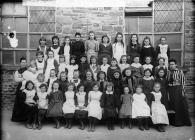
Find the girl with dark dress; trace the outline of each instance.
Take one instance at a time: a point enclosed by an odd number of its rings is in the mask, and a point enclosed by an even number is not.
[[[54,81],[52,85],[52,91],[49,93],[48,98],[48,110],[46,116],[48,117],[52,117],[54,120],[56,124],[55,128],[59,129],[60,127],[60,121],[59,121],[62,116],[63,118],[63,113],[62,108],[64,100],[64,98],[63,94],[59,89],[59,83],[58,81]]]
[[[168,90],[170,102],[170,109],[175,111],[175,113],[173,118],[174,119],[170,121],[170,125],[171,124],[175,126],[190,126],[192,125],[190,119],[189,115],[187,102],[185,98],[185,92],[184,94],[185,88],[185,77],[182,70],[180,70],[177,68],[177,64],[176,60],[172,59],[170,60],[169,61],[169,65],[170,69],[167,74],[168,86]]]
[[[107,78],[109,82],[113,82],[112,81],[114,77],[113,76],[113,72],[116,71],[116,70],[121,72],[120,68],[117,63],[117,60],[114,58],[112,58],[111,62],[111,66],[108,68],[107,73]]]
[[[162,95],[161,100],[162,104],[164,104],[165,108],[168,109],[168,94],[167,90],[168,86],[167,80],[165,74],[165,70],[162,68],[160,68],[160,70],[159,68],[156,76],[155,81],[156,82],[160,83],[161,86],[160,91]]]
[[[97,76],[97,80],[99,87],[99,92],[100,90],[103,94],[106,90],[106,86],[108,82],[107,83],[106,73],[102,71],[99,71],[98,75]]]
[[[87,94],[84,90],[84,86],[83,84],[79,84],[78,87],[78,92],[76,93],[74,98],[75,102],[76,109],[75,112],[75,116],[77,120],[78,118],[80,125],[79,129],[84,130],[85,128],[84,121],[87,117],[88,111],[87,112],[88,98]]]
[[[122,77],[120,71],[116,70],[113,72],[113,77],[112,82],[114,86],[114,94],[116,94],[117,100],[117,104],[120,104],[120,97],[122,93],[123,84],[122,83]],[[119,108],[118,109],[119,111]]]
[[[38,110],[36,103],[37,97],[36,99],[37,94],[35,89],[34,84],[32,81],[27,81],[25,87],[26,88],[22,91],[21,96],[22,97],[23,97],[24,106],[20,106],[24,109],[23,111],[25,112],[25,116],[27,119],[26,124],[26,128],[31,129],[36,129],[36,122]]]
[[[161,58],[158,59],[158,66],[155,67],[154,72],[154,76],[157,76],[158,74],[159,69],[162,69],[163,68],[165,73],[164,74],[165,78],[166,77],[168,69],[169,68],[165,66],[165,59],[161,57]]]
[[[130,90],[128,86],[126,84],[123,89],[123,93],[125,94],[122,94],[120,98],[121,102],[121,105],[119,113],[119,117],[121,120],[121,129],[123,129],[125,125],[125,120],[129,121],[128,122],[128,126],[130,130],[132,127],[131,119],[132,117],[132,102],[133,100],[132,95],[134,94],[130,93]]]
[[[117,114],[116,109],[118,106],[117,101],[116,94],[114,94],[114,86],[110,81],[109,83],[107,83],[106,87],[106,91],[105,91],[103,95],[102,93],[101,102],[101,107],[102,107],[104,111],[102,112],[104,112],[103,115],[106,120],[107,124],[108,130],[114,130],[114,119],[116,118]]]
[[[93,74],[91,70],[87,70],[86,73],[86,77],[84,81],[85,92],[88,94],[90,90],[91,91],[93,87],[93,85],[95,81],[93,77]]]
[[[60,79],[58,80],[59,82],[59,90],[62,91],[63,95],[65,92],[66,90],[67,92],[68,82],[69,84],[67,77],[67,72],[64,71],[60,73]]]
[[[100,65],[102,65],[102,61],[103,57],[107,57],[108,61],[108,63],[109,65],[112,57],[113,50],[112,49],[112,45],[111,45],[109,37],[107,35],[103,35],[102,38],[101,42],[99,46],[98,59],[99,66]]]
[[[142,64],[144,64],[145,60],[145,59],[147,56],[151,57],[152,63],[153,66],[155,63],[155,57],[156,59],[155,51],[151,43],[151,42],[150,38],[146,36],[143,41],[142,46],[141,52],[140,55]]]
[[[151,107],[151,104],[154,99],[154,97],[151,93],[153,90],[154,83],[154,79],[153,76],[151,76],[152,71],[150,69],[146,69],[145,71],[144,69],[144,76],[141,82],[141,83],[143,86],[143,92],[146,96],[147,102],[150,107]]]
[[[26,64],[27,62],[26,63],[26,58],[22,57],[20,59],[20,69],[15,72],[14,75],[14,81],[18,83],[18,86],[17,86],[15,94],[16,94],[13,110],[12,115],[11,121],[18,122],[27,120],[26,119],[25,112],[22,110],[24,110],[23,106],[25,105],[23,101],[23,96],[21,96],[21,91],[22,93],[21,89],[22,85],[22,81],[24,81],[23,76],[22,78],[22,73],[27,70]]]
[[[133,63],[133,60],[135,56],[136,56],[140,57],[141,49],[141,45],[139,43],[137,34],[132,34],[130,38],[130,43],[127,47],[126,51],[128,52],[126,53],[128,58],[128,62],[129,64]]]
[[[88,62],[87,61],[87,57],[84,55],[80,57],[80,61],[78,71],[79,69],[80,75],[80,79],[83,81],[85,79],[86,71],[90,68]]]
[[[82,55],[83,56],[85,52],[85,48],[84,43],[81,39],[81,34],[77,32],[76,34],[75,32],[75,42],[73,42],[71,47],[70,50],[70,54],[73,55],[77,56],[76,59],[76,64],[79,64],[80,63],[80,59]]]

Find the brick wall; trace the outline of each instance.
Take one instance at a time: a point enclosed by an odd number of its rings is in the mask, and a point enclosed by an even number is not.
[[[191,112],[195,111],[194,110],[194,100],[195,82],[195,76],[194,74],[195,70],[194,65],[195,67],[194,49],[195,42],[194,41],[195,36],[194,31],[194,24],[195,20],[194,15],[193,15],[195,11],[194,6],[195,6],[195,2],[192,1],[194,0],[185,0],[185,24],[184,28],[185,32],[185,41],[184,46],[185,44],[184,59],[184,66],[186,66],[187,67],[189,71],[186,74],[186,92],[188,100],[190,111]]]

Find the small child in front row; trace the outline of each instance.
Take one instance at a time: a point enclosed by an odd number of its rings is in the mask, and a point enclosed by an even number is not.
[[[88,112],[89,126],[88,131],[91,132],[89,131],[93,132],[95,131],[95,127],[97,120],[101,120],[102,116],[102,109],[100,105],[101,98],[102,96],[102,92],[99,91],[98,83],[94,83],[93,88],[93,90],[88,93]]]
[[[75,93],[73,89],[74,89],[74,85],[73,83],[69,83],[68,87],[68,91],[67,91],[63,94],[65,94],[65,101],[62,108],[64,114],[65,120],[66,118],[66,123],[65,128],[71,129],[72,127],[72,120],[74,116],[75,110],[75,100],[74,102]]]
[[[47,85],[43,83],[44,84],[42,84],[39,86],[40,90],[41,91],[37,92],[38,100],[37,99],[38,109],[38,129],[40,130],[42,127],[42,121],[44,118],[46,114],[48,107],[48,100],[47,96],[48,94],[47,89]]]
[[[85,128],[84,120],[87,118],[88,111],[87,110],[88,98],[87,94],[84,90],[85,88],[83,84],[79,84],[78,87],[78,91],[75,95],[75,105],[76,107],[75,112],[75,116],[77,120],[78,118],[80,125],[79,129],[84,130]]]
[[[101,102],[101,107],[102,107],[104,111],[103,111],[104,113],[103,114],[105,119],[106,119],[108,130],[112,130],[116,129],[114,127],[114,119],[116,118],[117,114],[116,110],[118,105],[117,102],[116,95],[114,93],[114,86],[110,81],[108,84],[107,82],[106,89],[105,93],[102,95]]]
[[[52,85],[52,90],[48,95],[48,110],[46,116],[48,117],[52,117],[54,120],[56,124],[55,128],[59,129],[60,127],[60,118],[63,117],[63,113],[62,108],[64,102],[64,98],[63,94],[59,89],[59,83],[58,81],[54,81]]]
[[[136,91],[133,95],[132,110],[132,118],[136,118],[138,121],[138,126],[141,131],[143,131],[145,127],[145,131],[146,130],[149,130],[148,121],[149,121],[150,113],[150,108],[146,101],[147,100],[145,95],[142,91],[142,87],[143,86],[139,85],[136,87]]]
[[[108,63],[108,59],[105,55],[102,59],[102,65],[100,66],[100,70],[106,73],[107,76],[107,71],[110,66]]]
[[[154,96],[154,99],[156,100],[152,101],[151,111],[152,113],[152,121],[155,126],[156,126],[158,131],[161,132],[165,132],[164,125],[169,125],[169,121],[167,113],[165,106],[161,103],[161,99],[162,95],[160,91],[160,83],[155,83],[154,86],[154,90],[155,91],[151,92]]]
[[[128,124],[129,129],[133,128],[132,127],[131,119],[132,115],[132,100],[133,102],[132,94],[131,94],[128,86],[124,86],[123,91],[124,95],[123,93],[120,98],[122,105],[121,103],[121,107],[119,113],[119,117],[121,120],[121,129],[123,129],[125,125],[125,121],[127,118]]]

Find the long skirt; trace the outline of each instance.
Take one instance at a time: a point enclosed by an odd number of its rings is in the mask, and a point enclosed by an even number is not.
[[[88,113],[87,110],[88,109],[76,109],[75,112],[75,117],[78,119],[83,119],[87,118]]]
[[[169,106],[170,109],[175,111],[174,117],[172,121],[170,121],[170,125],[171,124],[175,126],[190,126],[192,125],[190,119],[188,110],[188,106],[186,100],[186,99],[182,94],[183,90],[182,92],[182,86],[178,85],[180,86],[169,86],[168,89],[170,99]]]

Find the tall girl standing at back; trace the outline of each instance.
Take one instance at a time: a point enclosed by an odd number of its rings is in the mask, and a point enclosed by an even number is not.
[[[59,56],[60,46],[59,37],[57,36],[53,36],[52,39],[52,45],[48,50],[48,51],[51,50],[54,52],[54,58],[58,63],[59,61]]]
[[[70,49],[72,46],[71,47],[70,37],[69,36],[65,36],[65,41],[63,45],[63,46],[60,47],[60,51],[59,52],[60,55],[64,55],[65,56],[66,64],[69,64],[70,58]]]
[[[85,41],[85,49],[88,61],[89,63],[90,61],[90,59],[92,55],[96,56],[97,58],[97,53],[99,50],[99,44],[97,40],[96,41],[95,33],[92,31],[90,31],[89,34],[89,39]]]
[[[122,33],[118,32],[116,35],[113,45],[112,44],[113,50],[113,57],[117,59],[117,62],[120,62],[120,59],[122,55],[126,55],[126,51],[123,40],[123,36]]]

